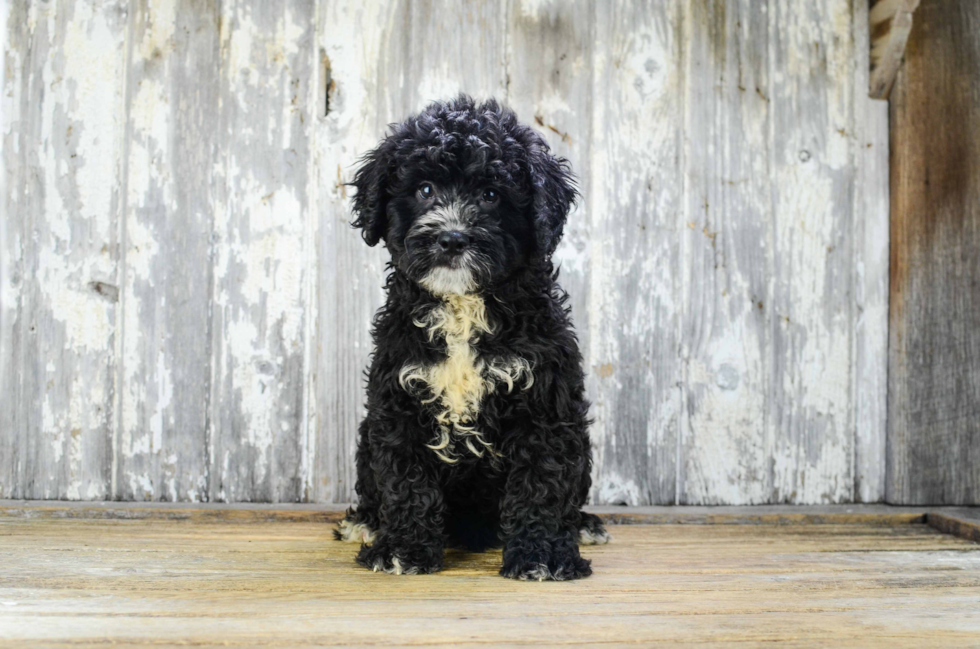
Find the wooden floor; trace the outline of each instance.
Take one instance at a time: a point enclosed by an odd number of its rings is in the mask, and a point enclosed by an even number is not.
[[[885,524],[615,525],[611,545],[583,549],[593,561],[594,577],[573,583],[524,583],[498,577],[500,552],[477,555],[450,552],[445,572],[428,576],[394,576],[369,572],[353,564],[355,546],[333,541],[327,522],[275,520],[150,519],[134,520],[0,516],[0,645],[155,644],[294,646],[314,645],[527,644],[769,643],[780,640],[794,645],[881,646],[980,646],[980,544],[940,532],[922,523]]]

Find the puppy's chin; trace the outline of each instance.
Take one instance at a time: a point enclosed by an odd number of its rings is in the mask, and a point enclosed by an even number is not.
[[[437,266],[429,271],[418,283],[435,295],[439,296],[454,295],[462,295],[476,291],[477,285],[475,274],[471,269],[464,267]]]

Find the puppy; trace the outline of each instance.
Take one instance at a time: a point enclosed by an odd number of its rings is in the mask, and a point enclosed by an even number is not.
[[[591,453],[581,357],[563,291],[550,261],[577,193],[567,161],[552,155],[542,138],[492,99],[481,104],[462,96],[445,103],[435,103],[398,125],[375,149],[365,155],[354,177],[353,221],[370,247],[383,240],[391,256],[386,283],[387,300],[375,317],[372,334],[375,346],[367,376],[367,415],[360,427],[356,458],[358,507],[348,511],[334,535],[341,540],[363,543],[356,561],[368,569],[396,574],[432,573],[441,569],[446,545],[477,551],[503,546],[502,576],[526,580],[569,580],[591,575],[590,562],[580,556],[578,544],[604,543],[609,539],[598,517],[580,511],[590,488]]]

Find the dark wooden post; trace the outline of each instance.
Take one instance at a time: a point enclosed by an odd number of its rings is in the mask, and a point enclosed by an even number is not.
[[[887,502],[911,504],[980,504],[980,3],[975,0],[922,0],[907,44],[906,58],[891,95],[891,264],[889,393],[886,492]]]

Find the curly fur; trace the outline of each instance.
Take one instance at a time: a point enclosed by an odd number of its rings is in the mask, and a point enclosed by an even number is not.
[[[480,104],[462,95],[450,102],[436,103],[398,125],[362,162],[355,175],[354,222],[370,246],[383,240],[392,257],[385,284],[387,300],[375,317],[372,333],[375,346],[368,372],[367,415],[360,425],[357,462],[359,506],[349,511],[335,534],[339,540],[364,541],[356,560],[368,569],[396,574],[423,574],[440,570],[446,544],[477,551],[503,545],[502,575],[523,580],[566,580],[591,575],[590,563],[579,555],[578,544],[605,543],[609,538],[598,518],[581,511],[590,487],[591,456],[582,362],[567,303],[550,260],[577,192],[566,161],[552,155],[542,138],[493,100]],[[449,231],[465,237],[465,249],[447,251],[438,238]]]

